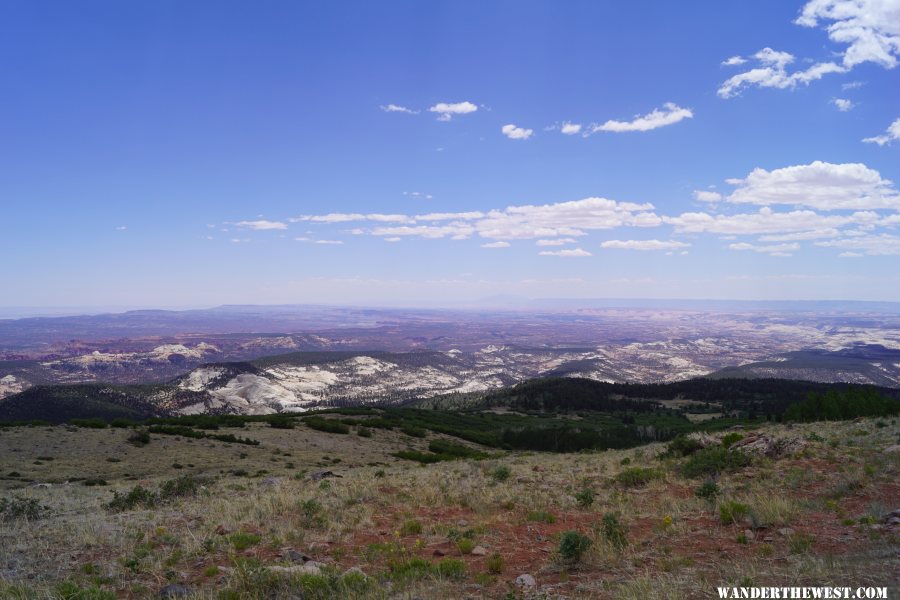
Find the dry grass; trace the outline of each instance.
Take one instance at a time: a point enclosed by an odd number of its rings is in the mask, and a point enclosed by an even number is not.
[[[678,476],[676,461],[656,458],[664,446],[657,444],[634,450],[564,455],[517,453],[497,459],[440,463],[424,467],[389,456],[409,445],[424,449],[428,441],[379,430],[373,438],[253,425],[241,434],[263,442],[253,447],[157,436],[143,449],[127,445],[125,430],[16,429],[0,432],[0,474],[18,470],[22,476],[4,480],[2,496],[32,497],[50,508],[46,519],[0,523],[0,597],[63,598],[61,583],[110,592],[111,597],[149,598],[170,581],[188,586],[198,598],[291,597],[302,591],[305,597],[381,598],[422,596],[427,598],[496,597],[523,592],[512,583],[519,574],[532,573],[545,597],[594,598],[665,598],[712,597],[715,585],[889,585],[897,568],[897,532],[857,521],[880,506],[892,511],[900,492],[898,457],[881,451],[896,441],[898,428],[868,422],[769,428],[774,435],[817,436],[799,456],[764,461],[719,479],[719,502],[732,500],[749,505],[755,521],[724,526],[718,518],[717,503],[694,496],[701,481]],[[186,473],[216,477],[199,495],[117,514],[104,509],[114,490],[124,492],[139,482],[149,487]],[[298,550],[327,565],[320,576],[286,577],[270,573],[266,566],[290,564],[288,549]],[[578,564],[567,564],[557,556],[559,534],[570,529],[583,533],[593,542]],[[56,485],[49,488],[20,487],[23,479],[56,480],[94,476],[106,478],[110,486]],[[616,474],[634,467],[658,469],[663,476],[634,487],[615,482]],[[604,528],[604,515],[616,514],[628,543],[617,545]],[[488,555],[462,554],[457,543],[461,536],[486,549]],[[234,469],[268,472],[279,480],[268,486],[262,477],[233,475]],[[327,468],[342,477],[313,482],[307,472]],[[581,507],[574,496],[587,487],[596,494],[590,506]],[[491,573],[486,561],[495,552],[503,558],[501,573]],[[510,468],[510,478],[499,482],[492,474],[499,465]],[[527,519],[533,510],[551,513],[554,521]],[[368,577],[342,576],[350,567],[359,567]],[[736,538],[747,529],[753,534],[746,544]],[[54,460],[33,465],[38,456],[54,456]],[[777,533],[788,526],[795,534]]]

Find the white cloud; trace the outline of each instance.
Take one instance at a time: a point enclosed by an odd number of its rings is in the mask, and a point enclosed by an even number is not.
[[[805,5],[795,23],[805,27],[825,26],[829,37],[834,42],[848,45],[843,54],[843,64],[848,68],[867,62],[872,62],[889,69],[897,66],[900,55],[900,3],[895,0],[811,0]]]
[[[343,241],[339,240],[317,239],[306,237],[295,237],[295,241],[324,245],[340,245],[344,243]]]
[[[590,231],[611,229],[619,227],[655,227],[662,224],[662,219],[654,213],[652,204],[640,204],[593,197],[580,200],[541,205],[516,205],[484,212],[478,211],[438,213],[415,215],[392,214],[332,213],[321,215],[305,215],[291,220],[327,225],[356,221],[369,221],[383,226],[362,230],[362,232],[378,236],[397,237],[416,236],[434,239],[446,238],[463,239],[476,235],[489,240],[537,239],[566,238],[566,243]]]
[[[826,238],[840,237],[841,231],[835,228],[826,228],[824,229],[817,229],[792,233],[762,235],[758,239],[762,242],[775,242],[798,241],[802,241]]]
[[[399,242],[403,239],[400,237],[387,237],[382,239],[386,242],[394,243]]]
[[[767,47],[758,52],[753,56],[761,65],[748,71],[735,75],[724,82],[716,93],[723,98],[730,98],[736,96],[744,86],[749,86],[767,87],[779,89],[792,88],[801,83],[806,84],[819,79],[826,74],[837,72],[846,72],[846,68],[831,62],[815,64],[804,70],[788,74],[785,68],[794,61],[795,57],[791,53],[777,51]]]
[[[720,63],[724,66],[738,66],[746,63],[748,60],[738,55],[729,58]]]
[[[429,200],[434,198],[431,194],[415,191],[412,192],[403,192],[403,195],[406,196],[418,199],[427,199]]]
[[[454,115],[459,115],[472,113],[477,111],[478,107],[474,104],[466,101],[455,103],[446,103],[444,102],[438,103],[428,109],[429,111],[437,114],[440,121],[450,121]]]
[[[502,125],[501,132],[510,139],[519,140],[528,140],[533,134],[533,130],[519,127],[513,124]]]
[[[118,231],[123,231],[127,230],[127,226],[117,226],[115,229]]]
[[[871,256],[900,255],[900,236],[883,233],[870,235],[856,236],[834,240],[815,242],[817,246],[843,249]]]
[[[811,0],[802,8],[800,16],[793,22],[804,27],[822,27],[826,30],[830,41],[847,46],[837,55],[841,57],[840,64],[833,62],[820,62],[802,71],[788,74],[785,67],[795,59],[787,52],[778,52],[765,48],[753,56],[759,61],[760,66],[730,78],[719,87],[718,94],[724,98],[734,97],[744,85],[785,89],[794,87],[800,83],[807,84],[829,73],[846,73],[861,63],[872,62],[890,70],[896,66],[900,57],[900,3],[896,0]]]
[[[469,220],[480,219],[484,217],[485,213],[474,211],[470,212],[450,213],[429,213],[416,216],[412,218],[417,221],[434,221],[457,220]]]
[[[564,122],[560,128],[561,133],[568,135],[574,135],[580,133],[582,129],[582,125],[576,123]]]
[[[439,239],[448,237],[456,240],[470,238],[475,232],[475,228],[468,224],[464,223],[451,223],[443,226],[434,226],[422,225],[410,226],[380,227],[372,229],[372,234],[377,236],[400,237],[416,236],[431,239]]]
[[[614,132],[647,131],[674,124],[688,118],[693,118],[693,113],[691,109],[680,107],[673,103],[668,102],[663,105],[663,109],[656,109],[645,115],[638,115],[631,121],[623,121],[611,120],[599,125],[595,124],[590,127],[590,133],[595,133],[599,131]]]
[[[900,195],[892,186],[892,182],[881,177],[879,172],[860,163],[835,164],[819,161],[815,161],[807,165],[796,165],[768,171],[760,168],[754,169],[745,179],[732,179],[728,182],[739,187],[726,198],[730,203],[747,203],[761,205],[784,204],[810,207],[822,210],[862,210],[900,208]]]
[[[256,230],[283,230],[287,228],[286,224],[278,221],[260,220],[256,220],[254,221],[242,221],[233,223],[235,226],[245,228]]]
[[[535,243],[539,246],[545,247],[550,246],[560,246],[569,244],[576,243],[577,240],[570,238],[556,238],[554,239],[538,239]]]
[[[699,201],[713,203],[718,202],[722,200],[722,194],[714,191],[700,190],[695,190],[693,193],[694,198]]]
[[[610,229],[621,226],[652,227],[661,224],[661,219],[652,212],[653,205],[622,202],[601,198],[587,198],[582,200],[541,205],[510,206],[503,210],[492,210],[485,217],[475,223],[480,236],[493,239],[525,239],[559,237],[575,237],[583,235],[589,230]]]
[[[851,110],[856,106],[851,100],[847,99],[838,98],[834,98],[831,102],[836,106],[838,110],[842,112],[846,112]]]
[[[675,217],[663,217],[664,222],[674,226],[679,233],[706,233],[730,235],[755,235],[792,233],[843,227],[849,225],[872,225],[878,222],[879,218],[878,214],[873,212],[856,212],[850,215],[831,215],[825,216],[809,210],[801,210],[775,213],[768,207],[763,207],[756,213],[729,215],[712,215],[702,212],[684,213]]]
[[[889,126],[886,131],[885,134],[873,137],[865,138],[861,141],[868,143],[875,143],[880,146],[889,145],[891,141],[900,140],[900,117],[893,122]]]
[[[506,248],[510,247],[510,243],[502,241],[498,241],[496,242],[486,243],[481,245],[482,248]]]
[[[378,222],[401,223],[412,222],[412,218],[406,215],[398,214],[388,214],[372,213],[368,214],[354,213],[331,213],[324,215],[306,215],[289,219],[293,222],[301,222],[326,223],[328,224],[337,223],[359,221],[373,221]]]
[[[543,251],[539,252],[539,255],[546,256],[569,257],[585,257],[592,256],[591,253],[580,248],[573,249],[567,249],[552,251]]]
[[[845,83],[841,85],[841,89],[844,91],[855,89],[862,87],[865,83],[861,81],[854,81],[852,82]]]
[[[406,107],[394,104],[380,105],[380,109],[385,112],[395,112],[409,114],[419,114],[419,110],[414,110]]]
[[[653,239],[649,240],[611,240],[602,242],[601,247],[605,249],[619,249],[645,251],[666,250],[670,250],[686,248],[691,246],[691,244],[677,241],[664,241]]]
[[[768,254],[774,256],[791,256],[792,253],[797,251],[801,246],[797,243],[790,243],[770,245],[757,245],[746,243],[735,243],[728,246],[731,250],[746,251],[750,251]]]

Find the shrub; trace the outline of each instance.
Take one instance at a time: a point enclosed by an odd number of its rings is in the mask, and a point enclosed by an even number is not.
[[[722,439],[722,445],[727,448],[744,438],[742,434],[736,432],[732,432],[725,435]]]
[[[470,554],[475,546],[474,542],[471,538],[461,537],[456,543],[458,550],[463,554]]]
[[[751,459],[742,453],[730,450],[724,447],[711,447],[697,452],[688,458],[681,470],[683,475],[687,477],[713,476],[721,472],[734,471],[744,467],[750,464]]]
[[[323,505],[318,500],[314,499],[309,499],[300,503],[299,506],[303,519],[304,526],[310,528],[318,528],[323,526],[325,522]]]
[[[501,465],[494,468],[490,473],[491,478],[496,482],[503,482],[509,479],[511,475],[511,471],[509,467],[504,465]]]
[[[157,498],[156,494],[140,485],[137,485],[128,492],[123,494],[115,490],[113,498],[105,507],[110,510],[119,511],[129,510],[139,506],[148,507],[156,506]]]
[[[128,492],[123,494],[115,492],[112,500],[106,506],[107,510],[122,511],[140,507],[151,508],[159,504],[169,502],[177,498],[196,495],[206,480],[189,475],[186,475],[164,482],[156,492],[138,485]]]
[[[697,497],[709,500],[713,499],[721,492],[715,481],[708,478],[700,487],[696,489],[695,494]]]
[[[595,493],[591,488],[586,488],[575,494],[575,499],[579,506],[583,508],[587,508],[593,504],[595,497]]]
[[[128,437],[126,442],[137,447],[142,447],[148,444],[151,439],[148,430],[144,429],[138,429],[131,433]]]
[[[615,548],[621,550],[627,545],[626,529],[620,522],[616,514],[610,513],[606,513],[603,517],[601,527],[601,531],[605,539]]]
[[[104,486],[108,485],[108,482],[101,478],[96,477],[92,478],[88,478],[83,481],[83,485],[90,487],[97,486]]]
[[[185,475],[175,479],[169,480],[163,483],[160,487],[158,495],[160,500],[164,502],[181,497],[194,496],[206,482],[206,480],[189,475]]]
[[[372,430],[366,427],[362,426],[360,426],[357,430],[357,435],[361,437],[369,438],[373,436]]]
[[[130,419],[124,418],[117,418],[110,421],[110,426],[114,428],[125,428],[134,427],[138,424],[136,422]]]
[[[105,429],[107,427],[107,423],[103,419],[95,418],[90,418],[86,419],[71,419],[70,424],[78,427],[85,428]]]
[[[644,485],[654,479],[660,478],[662,475],[659,471],[649,468],[633,467],[621,471],[615,478],[616,482],[627,487],[635,487]]]
[[[527,521],[536,522],[542,522],[550,524],[555,523],[556,519],[554,515],[547,511],[539,510],[541,511],[530,511],[526,516]]]
[[[273,417],[268,420],[269,426],[273,428],[282,429],[295,429],[295,422],[293,418],[280,416],[278,417]]]
[[[350,430],[349,426],[336,420],[324,418],[319,416],[311,416],[303,419],[303,422],[309,427],[316,430],[329,433],[342,434],[348,434]]]
[[[576,531],[566,531],[560,536],[559,553],[563,561],[571,563],[578,562],[585,551],[590,548],[592,542],[589,538]]]
[[[437,563],[435,567],[435,571],[441,578],[458,581],[465,578],[466,570],[465,564],[462,560],[450,558],[445,558]]]
[[[404,536],[409,535],[416,535],[421,534],[423,528],[420,522],[416,520],[407,520],[403,522],[400,528],[399,533]]]
[[[261,541],[261,537],[257,534],[241,532],[233,534],[228,539],[236,551],[241,551],[256,545]]]
[[[498,574],[502,573],[504,566],[504,561],[502,556],[498,553],[494,553],[488,557],[485,562],[485,566],[488,572],[494,574]]]
[[[37,499],[20,497],[16,496],[11,498],[0,498],[0,521],[5,522],[9,522],[21,519],[28,520],[37,520],[46,516],[49,511],[48,507],[41,505]]]
[[[734,501],[728,501],[721,504],[719,508],[720,521],[725,525],[737,523],[746,517],[750,514],[750,508],[748,505]]]
[[[401,428],[401,432],[409,436],[419,438],[424,438],[426,435],[426,430],[415,426],[406,425]]]
[[[674,439],[669,443],[665,455],[673,457],[680,457],[689,456],[704,448],[701,443],[697,440],[684,435],[680,435]]]
[[[804,554],[809,552],[814,541],[814,537],[804,533],[797,533],[790,538],[790,549],[793,554]]]

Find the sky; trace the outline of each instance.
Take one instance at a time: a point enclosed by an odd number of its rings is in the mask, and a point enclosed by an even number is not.
[[[445,306],[504,294],[532,298],[658,298],[900,301],[900,0],[844,0],[716,2],[489,2],[69,1],[12,0],[0,4],[0,306],[71,306],[177,307],[243,303],[318,303]]]

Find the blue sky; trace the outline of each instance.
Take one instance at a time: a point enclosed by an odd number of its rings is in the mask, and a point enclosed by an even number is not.
[[[492,296],[900,300],[900,91],[900,0],[694,3],[500,2],[6,2],[0,5],[0,251],[4,257],[0,306],[94,305],[171,306],[259,303],[445,304]]]

